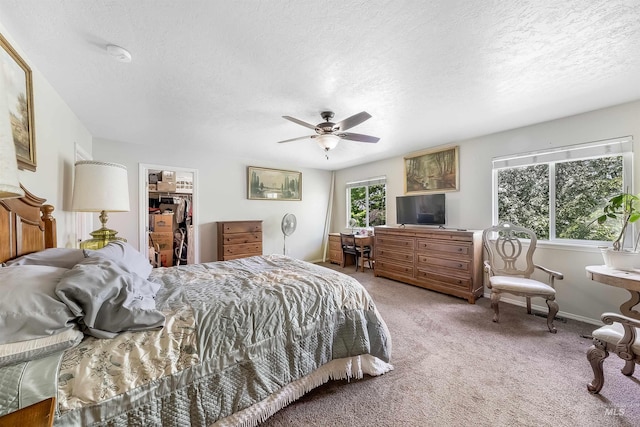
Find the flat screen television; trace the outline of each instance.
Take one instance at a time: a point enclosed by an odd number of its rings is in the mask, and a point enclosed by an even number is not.
[[[397,224],[442,225],[444,225],[446,220],[445,211],[445,193],[436,194],[403,196],[396,196],[396,203]]]

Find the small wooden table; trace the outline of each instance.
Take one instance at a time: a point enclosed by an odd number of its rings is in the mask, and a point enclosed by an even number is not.
[[[586,266],[586,271],[587,277],[595,281],[612,286],[626,289],[631,294],[631,298],[620,306],[620,310],[623,315],[640,321],[640,312],[632,309],[640,302],[640,270],[627,271],[611,269],[603,265],[597,266]]]

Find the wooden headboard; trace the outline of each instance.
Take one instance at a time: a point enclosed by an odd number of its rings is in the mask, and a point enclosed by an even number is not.
[[[26,254],[43,250],[43,249],[56,247],[57,241],[55,220],[52,216],[53,206],[44,204],[46,200],[35,196],[21,186],[25,193],[25,197],[0,200],[0,263],[5,261]]]

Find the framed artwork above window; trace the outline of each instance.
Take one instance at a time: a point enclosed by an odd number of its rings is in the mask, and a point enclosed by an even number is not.
[[[459,191],[459,146],[422,151],[404,157],[405,173],[405,194],[414,194],[453,191]]]

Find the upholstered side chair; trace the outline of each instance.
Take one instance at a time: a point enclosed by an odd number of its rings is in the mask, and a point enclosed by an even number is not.
[[[554,279],[563,280],[563,274],[533,263],[533,257],[538,239],[533,230],[507,223],[485,229],[483,233],[483,243],[487,252],[488,259],[484,261],[484,267],[489,279],[487,285],[491,292],[491,305],[494,311],[493,322],[499,322],[499,302],[503,293],[526,297],[527,311],[531,315],[531,297],[543,297],[549,309],[547,319],[547,327],[552,334],[557,332],[553,323],[555,316],[559,310],[559,306],[555,300],[556,294]],[[547,274],[547,283],[530,278],[537,268]],[[524,249],[523,240],[528,240],[528,249]]]
[[[625,364],[621,371],[624,375],[629,376],[633,375],[636,364],[640,363],[640,340],[639,336],[640,326],[640,320],[630,318],[619,314],[611,313],[604,313],[601,318],[605,325],[592,332],[593,344],[587,352],[587,358],[590,363],[594,373],[594,379],[587,386],[588,390],[594,394],[599,393],[604,384],[603,362],[609,356],[609,352],[613,352],[618,355],[621,359],[625,360]]]

